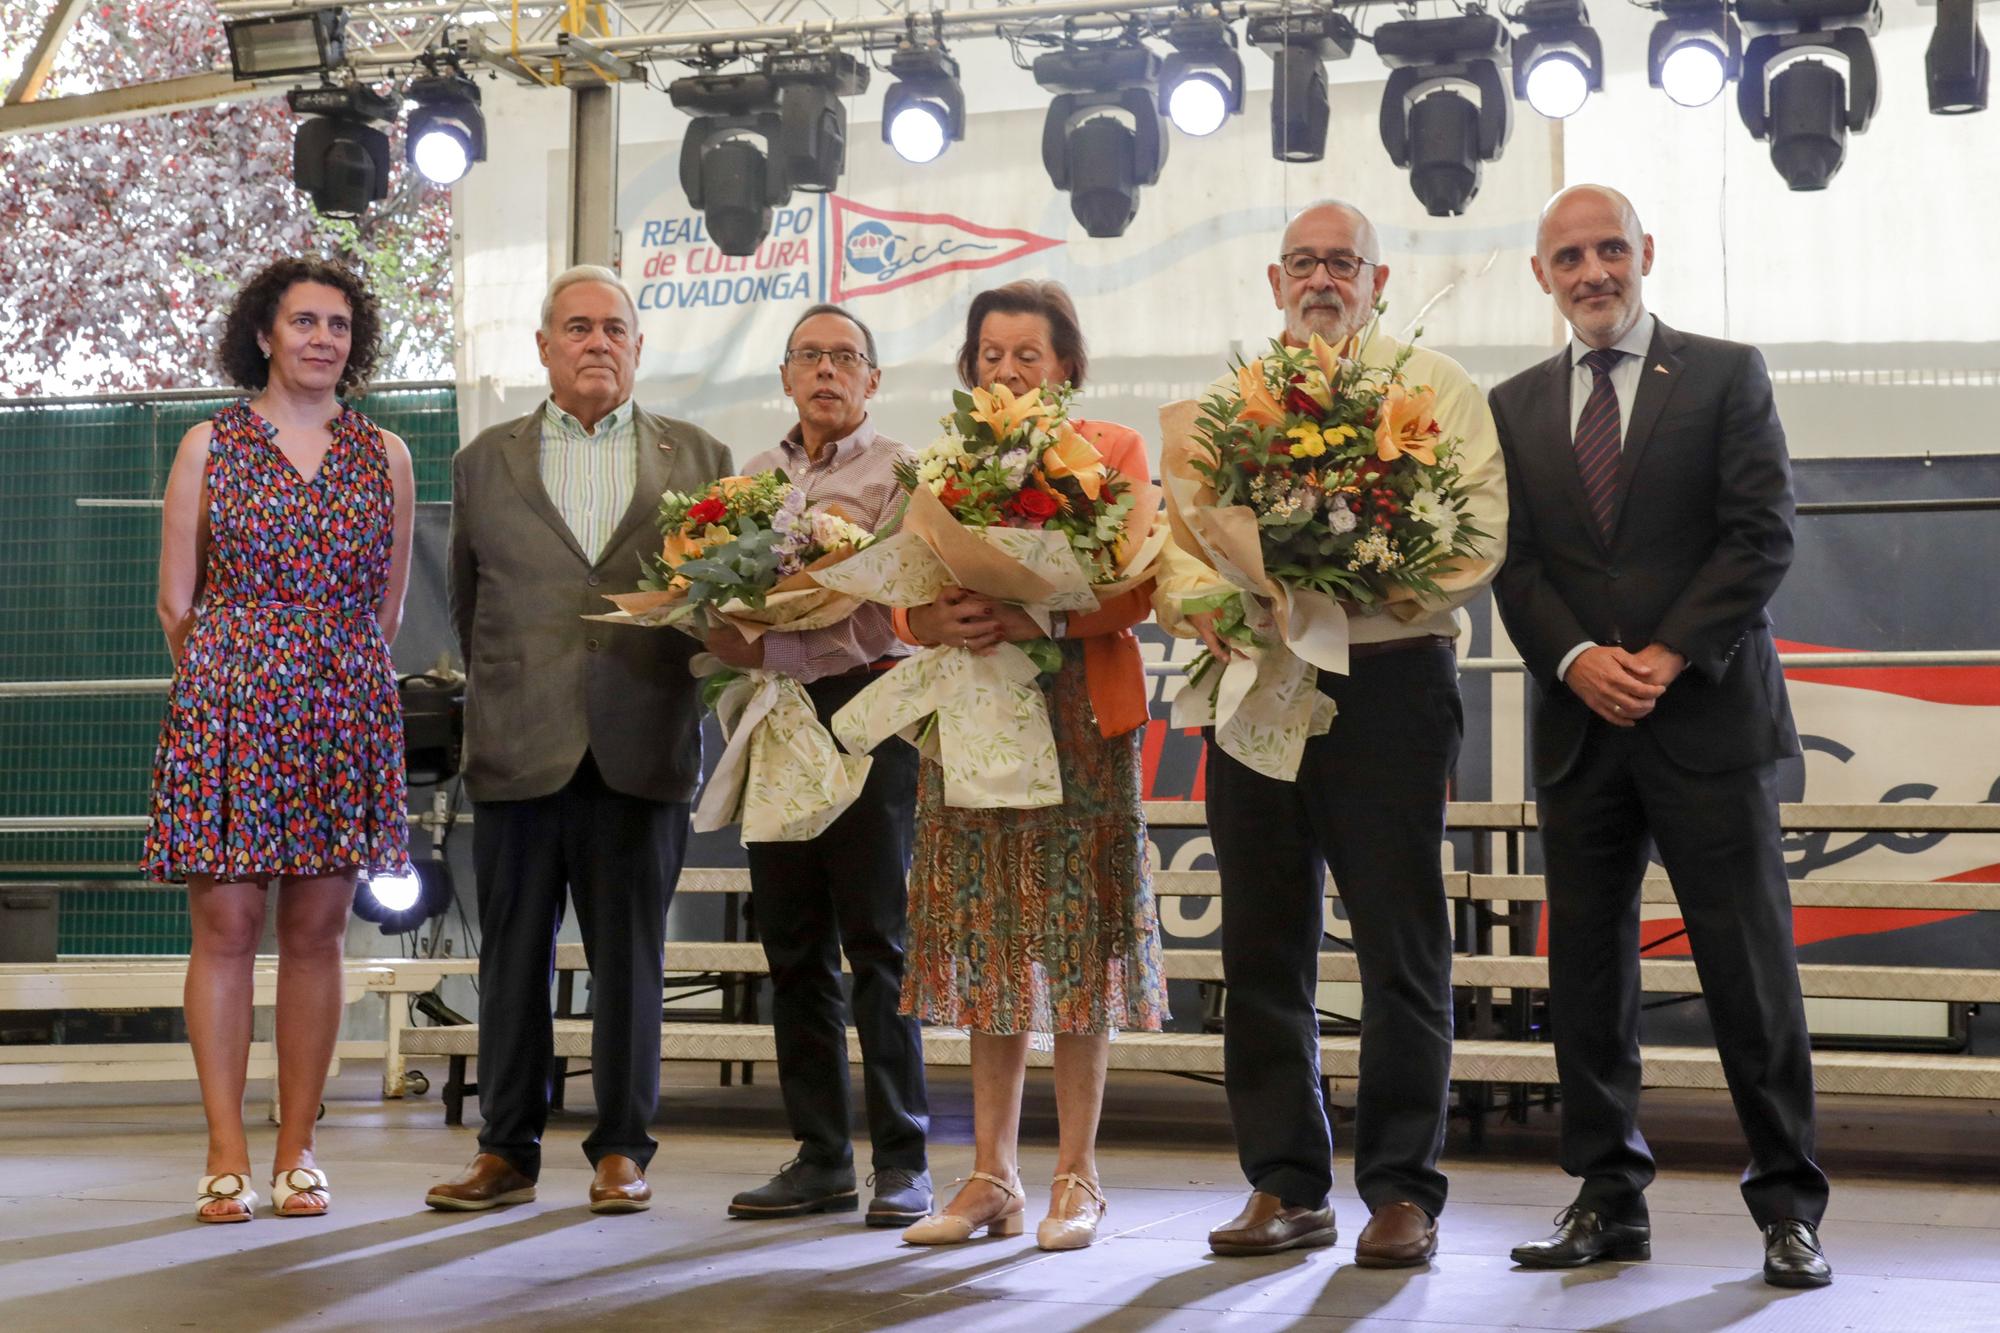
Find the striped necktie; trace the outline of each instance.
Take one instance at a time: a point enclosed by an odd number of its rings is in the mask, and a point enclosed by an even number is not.
[[[1574,451],[1585,496],[1601,534],[1608,541],[1611,536],[1616,497],[1622,433],[1619,404],[1610,372],[1624,353],[1614,349],[1598,349],[1588,352],[1580,363],[1593,371],[1594,381],[1578,420],[1574,437]]]

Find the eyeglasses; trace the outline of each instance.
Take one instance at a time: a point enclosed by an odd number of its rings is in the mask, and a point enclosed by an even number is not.
[[[788,348],[784,360],[793,367],[808,370],[815,368],[822,358],[829,359],[836,369],[842,371],[851,371],[862,365],[873,366],[873,362],[863,353],[847,349],[832,349],[812,347]]]
[[[1322,264],[1334,279],[1344,281],[1354,279],[1364,266],[1372,266],[1375,262],[1351,253],[1343,251],[1321,257],[1308,252],[1291,252],[1280,257],[1279,263],[1283,273],[1296,280],[1308,279]]]

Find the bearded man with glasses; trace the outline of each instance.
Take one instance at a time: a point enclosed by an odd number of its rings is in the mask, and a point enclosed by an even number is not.
[[[1371,1215],[1355,1242],[1357,1264],[1382,1267],[1420,1266],[1435,1255],[1447,1181],[1437,1165],[1444,1137],[1452,1040],[1451,932],[1441,866],[1446,797],[1464,729],[1453,646],[1467,623],[1456,611],[1490,580],[1501,556],[1497,535],[1475,563],[1439,578],[1441,594],[1391,612],[1348,607],[1351,665],[1345,675],[1321,671],[1316,684],[1339,708],[1329,733],[1308,740],[1295,781],[1279,781],[1235,761],[1209,738],[1206,766],[1208,820],[1221,881],[1226,1084],[1242,1167],[1253,1191],[1239,1216],[1208,1234],[1211,1250],[1226,1256],[1334,1244],[1331,1135],[1321,1089],[1316,996],[1328,870],[1349,923],[1362,981],[1361,1050],[1354,1137],[1354,1185]],[[1304,346],[1315,334],[1368,366],[1388,367],[1407,350],[1404,378],[1411,389],[1432,387],[1443,439],[1457,439],[1469,521],[1491,535],[1506,531],[1506,490],[1492,416],[1476,386],[1457,363],[1427,348],[1407,349],[1369,322],[1389,276],[1373,226],[1351,205],[1330,201],[1311,205],[1293,219],[1267,275],[1289,345]],[[1214,630],[1214,612],[1183,614],[1184,600],[1227,587],[1210,567],[1170,544],[1154,601],[1158,619],[1171,633],[1199,636],[1220,661],[1233,655]]]
[[[843,951],[852,967],[850,1011],[862,1048],[874,1192],[865,1220],[872,1227],[905,1227],[927,1216],[933,1201],[926,1161],[928,1107],[918,1023],[898,1015],[907,911],[905,884],[913,847],[918,756],[907,743],[894,738],[877,749],[860,798],[822,833],[810,841],[748,843],[752,904],[770,970],[780,1088],[799,1154],[765,1185],[734,1196],[729,1215],[754,1220],[853,1210],[859,1206],[849,1130],[850,1086],[840,969]],[[799,419],[777,446],[748,460],[746,472],[782,469],[804,490],[811,509],[836,505],[849,520],[874,531],[894,517],[903,495],[893,472],[903,446],[876,431],[867,410],[881,378],[872,331],[839,306],[817,304],[800,316],[788,339],[779,375]],[[887,607],[864,605],[845,621],[822,630],[764,635],[752,644],[727,625],[709,633],[707,648],[730,666],[780,671],[802,682],[823,724],[907,648],[897,636]]]

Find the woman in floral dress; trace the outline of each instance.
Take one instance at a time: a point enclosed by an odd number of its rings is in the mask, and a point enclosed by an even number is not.
[[[945,806],[941,769],[926,760],[920,777],[903,1010],[931,1023],[971,1029],[976,1169],[946,1209],[903,1233],[912,1244],[958,1243],[982,1228],[995,1235],[1018,1235],[1025,1215],[1016,1144],[1030,1035],[1052,1033],[1060,1141],[1049,1211],[1036,1236],[1046,1250],[1090,1245],[1106,1207],[1094,1156],[1110,1037],[1117,1030],[1159,1030],[1167,1014],[1156,907],[1149,878],[1140,780],[1140,733],[1148,716],[1143,670],[1132,626],[1148,614],[1150,583],[1089,613],[1074,613],[1055,627],[1064,666],[1044,684],[1064,795],[1062,805],[1035,809],[964,809]],[[1065,289],[1053,282],[1020,282],[980,294],[972,304],[958,370],[966,386],[1004,383],[1018,396],[1041,384],[1083,384],[1087,351]],[[911,642],[980,648],[1043,637],[1043,630],[1020,608],[950,588],[935,603],[897,617]],[[1142,485],[1148,478],[1147,450],[1136,432],[1113,423],[1075,422],[1113,469]]]
[[[279,965],[276,1027],[281,1119],[270,1182],[278,1216],[322,1215],[330,1202],[327,1178],[314,1162],[314,1128],[343,1010],[343,946],[358,875],[408,871],[403,735],[388,647],[400,621],[410,555],[414,495],[410,457],[405,444],[338,400],[364,383],[377,357],[380,327],[375,301],[352,273],[319,260],[286,259],[264,268],[241,289],[227,317],[217,358],[230,380],[252,391],[183,437],[166,488],[158,610],[176,668],[156,759],[145,869],[155,880],[187,882],[194,933],[184,1002],[209,1131],[207,1166],[196,1190],[200,1222],[250,1221],[256,1205],[242,1113],[252,1021],[254,957],[264,930],[267,890],[276,886]]]

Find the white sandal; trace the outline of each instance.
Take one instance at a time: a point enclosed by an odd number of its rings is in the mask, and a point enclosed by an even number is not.
[[[216,1224],[246,1222],[251,1221],[259,1197],[249,1186],[247,1176],[231,1172],[202,1176],[197,1183],[197,1222]],[[226,1200],[239,1204],[239,1210],[209,1214],[203,1210],[211,1203]],[[226,1181],[228,1188],[222,1188]]]
[[[294,1167],[277,1174],[272,1181],[274,1211],[277,1216],[304,1217],[323,1216],[330,1206],[330,1191],[328,1178],[324,1172],[316,1168]],[[318,1195],[321,1205],[318,1209],[289,1210],[284,1206],[294,1195]]]

